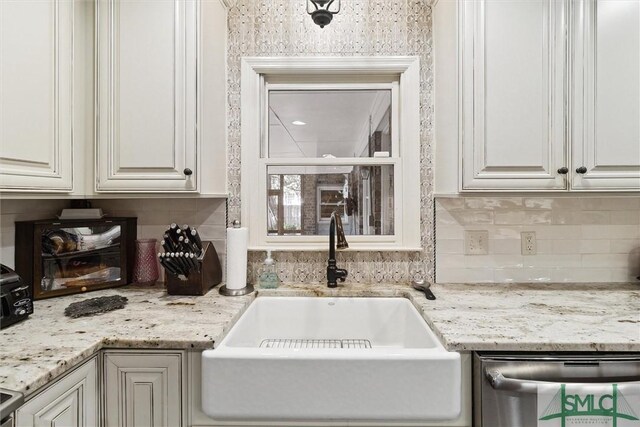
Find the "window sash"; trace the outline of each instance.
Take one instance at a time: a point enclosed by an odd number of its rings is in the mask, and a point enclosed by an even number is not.
[[[267,234],[267,199],[269,191],[268,186],[268,166],[373,166],[392,165],[394,173],[394,234],[388,235],[352,235],[348,237],[349,242],[357,243],[361,249],[367,246],[383,248],[387,245],[390,250],[397,250],[398,239],[403,235],[402,208],[404,204],[402,199],[403,195],[403,182],[402,178],[403,168],[401,159],[396,157],[388,158],[303,158],[258,159],[258,176],[262,178],[257,181],[266,183],[258,188],[258,196],[261,201],[260,208],[256,210],[255,215],[259,215],[258,227],[267,247],[276,248],[280,250],[285,250],[289,244],[292,250],[304,250],[306,246],[313,250],[318,250],[318,245],[327,243],[327,235],[312,235],[308,236],[300,235],[285,235],[277,236]],[[276,170],[270,174],[277,174],[281,172]]]
[[[289,84],[265,82],[263,78],[262,83],[263,104],[261,126],[261,137],[260,158],[269,158],[269,93],[279,91],[292,91],[351,90],[391,90],[391,154],[397,157],[400,155],[399,102],[399,81],[395,81],[387,83],[293,83]],[[356,159],[360,157],[341,157],[340,158]]]

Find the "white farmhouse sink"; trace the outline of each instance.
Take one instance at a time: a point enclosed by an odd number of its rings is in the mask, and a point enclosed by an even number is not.
[[[403,298],[345,298],[261,297],[256,299],[217,347],[202,353],[202,404],[204,412],[216,420],[237,421],[423,421],[455,419],[459,415],[461,406],[461,366],[459,353],[446,351],[410,302]]]

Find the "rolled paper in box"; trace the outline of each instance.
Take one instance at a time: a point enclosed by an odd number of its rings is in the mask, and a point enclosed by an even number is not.
[[[244,227],[235,227],[233,228],[227,228],[227,248],[226,277],[226,288],[230,290],[238,289],[242,289],[246,287],[247,267],[248,233],[248,228]]]

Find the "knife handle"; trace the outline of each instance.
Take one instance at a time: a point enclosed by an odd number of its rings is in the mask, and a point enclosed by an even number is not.
[[[191,239],[194,243],[198,251],[197,255],[199,256],[201,251],[202,251],[202,242],[200,237],[196,229],[192,227],[191,232]]]

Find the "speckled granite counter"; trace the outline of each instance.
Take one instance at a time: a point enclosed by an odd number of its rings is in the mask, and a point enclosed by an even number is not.
[[[34,313],[27,320],[0,331],[0,387],[18,391],[28,394],[71,368],[101,348],[134,348],[203,349],[210,348],[225,335],[253,299],[254,295],[232,298],[226,298],[219,295],[216,288],[202,297],[168,296],[161,287],[149,288],[127,287],[44,300],[35,302]],[[92,297],[117,294],[129,298],[126,308],[95,316],[72,319],[64,316],[64,308],[71,303]]]
[[[346,284],[333,290],[323,285],[284,286],[276,290],[258,290],[258,296],[395,296],[410,298],[448,350],[455,351],[490,350],[503,351],[640,351],[640,286],[612,284],[600,285],[569,284],[555,285],[436,285],[432,288],[437,297],[435,301],[427,301],[423,294],[406,286]],[[126,287],[35,302],[35,314],[26,321],[0,332],[0,386],[29,394],[102,348],[138,348],[201,349],[210,348],[224,336],[256,295],[232,298],[220,296],[216,288],[203,297],[168,296],[159,288],[141,288]],[[92,317],[72,319],[63,316],[64,308],[72,302],[95,296],[115,294],[125,295],[130,301],[124,309]]]
[[[423,294],[407,286],[357,285],[345,285],[335,290],[329,289],[325,286],[289,286],[275,290],[260,290],[260,295],[371,296],[401,296],[409,298],[418,309],[446,348],[451,351],[563,351],[584,352],[605,351],[609,352],[640,351],[640,284],[443,284],[431,286],[437,300],[427,301]]]

